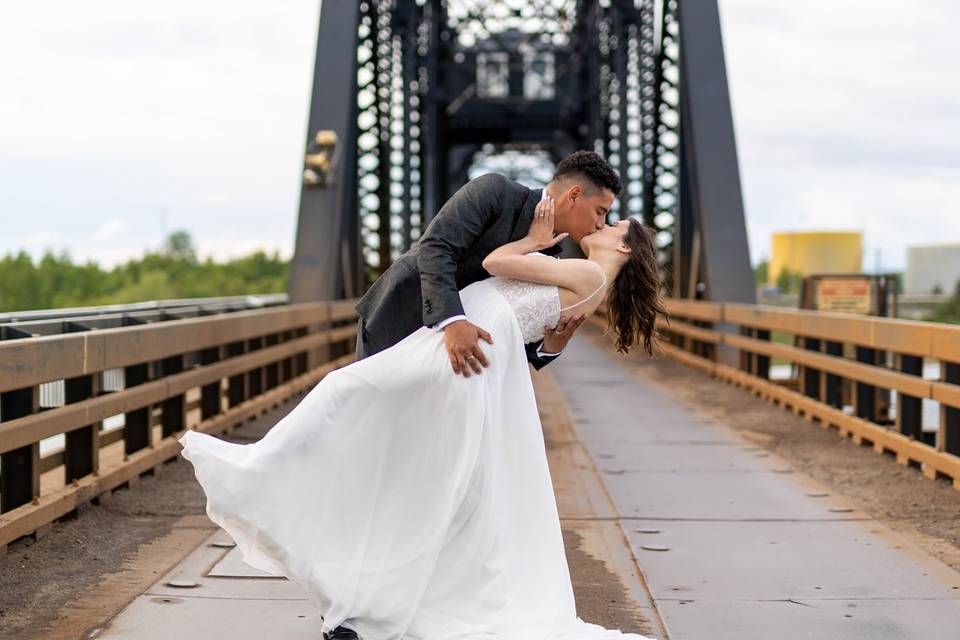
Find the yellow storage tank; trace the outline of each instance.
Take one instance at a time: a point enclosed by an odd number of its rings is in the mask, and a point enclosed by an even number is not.
[[[814,273],[862,273],[862,231],[807,231],[805,232],[773,232],[768,274],[768,284],[775,284],[780,271],[785,268],[806,275]]]

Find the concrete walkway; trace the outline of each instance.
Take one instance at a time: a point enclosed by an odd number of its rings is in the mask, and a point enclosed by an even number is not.
[[[781,459],[753,445],[730,428],[677,403],[661,388],[639,377],[603,351],[597,332],[586,330],[569,346],[553,372],[572,411],[575,433],[596,462],[672,640],[914,639],[953,640],[960,636],[960,575],[866,514],[853,509],[806,476],[795,472]]]

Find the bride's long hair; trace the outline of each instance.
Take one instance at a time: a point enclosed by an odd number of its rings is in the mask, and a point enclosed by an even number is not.
[[[661,281],[654,230],[636,218],[630,217],[628,230],[623,241],[630,249],[630,256],[621,269],[607,295],[606,315],[609,326],[615,330],[617,351],[626,354],[630,348],[642,340],[643,346],[648,355],[653,356],[655,343],[660,339],[656,326],[657,314],[662,315],[669,325],[669,315],[663,304],[661,294]]]

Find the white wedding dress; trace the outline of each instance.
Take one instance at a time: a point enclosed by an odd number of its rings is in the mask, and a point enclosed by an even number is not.
[[[480,343],[491,365],[469,378],[453,374],[441,333],[422,327],[392,347],[328,374],[257,443],[235,444],[191,430],[179,438],[207,497],[207,515],[233,537],[246,562],[256,568],[286,576],[304,589],[323,614],[322,633],[344,624],[365,640],[651,640],[645,636],[608,629],[578,618],[524,343],[543,337],[543,325],[555,326],[561,311],[557,287],[495,277],[469,285],[459,292],[467,318],[490,333],[495,344]]]

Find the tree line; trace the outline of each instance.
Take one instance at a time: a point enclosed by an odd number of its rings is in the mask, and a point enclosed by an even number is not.
[[[26,251],[9,253],[0,259],[0,312],[142,302],[147,300],[280,293],[287,291],[289,261],[281,258],[277,252],[270,254],[260,251],[223,262],[216,262],[210,258],[199,260],[191,236],[183,230],[170,233],[161,249],[148,251],[141,257],[129,260],[107,270],[92,261],[76,265],[67,252],[46,251],[36,263]]]

